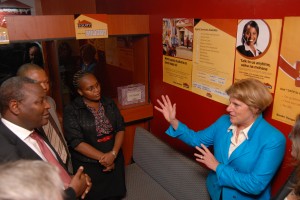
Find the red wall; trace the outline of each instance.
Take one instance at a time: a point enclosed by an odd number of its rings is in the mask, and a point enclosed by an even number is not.
[[[150,16],[150,34],[149,45],[150,53],[149,57],[150,75],[150,96],[152,104],[156,104],[156,99],[163,94],[168,94],[173,101],[177,103],[177,117],[191,128],[198,130],[206,127],[216,120],[221,114],[225,113],[226,106],[195,94],[162,82],[162,48],[161,44],[162,38],[162,18],[177,18],[181,17],[202,18],[220,18],[224,19],[229,18],[235,19],[260,18],[276,18],[283,18],[286,16],[300,16],[300,1],[296,0],[254,0],[250,1],[242,0],[211,0],[207,1],[199,0],[184,1],[174,0],[170,1],[154,0],[150,1],[132,0],[96,0],[97,10],[98,13],[116,14],[146,14]],[[154,110],[154,117],[151,122],[151,131],[177,148],[191,156],[194,150],[177,140],[169,138],[164,133],[168,125],[160,113]],[[273,194],[277,191],[284,182],[291,170],[291,159],[289,150],[291,145],[288,139],[285,159],[273,183]],[[291,126],[279,122],[271,119],[272,109],[272,104],[264,115],[265,119],[280,130],[286,135],[290,132]]]

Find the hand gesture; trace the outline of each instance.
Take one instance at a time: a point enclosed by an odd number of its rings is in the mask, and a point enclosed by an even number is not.
[[[158,98],[157,101],[160,106],[161,107],[154,106],[156,110],[157,110],[162,113],[167,121],[172,125],[174,129],[177,129],[178,124],[178,120],[176,118],[176,106],[175,102],[172,106],[172,104],[168,96],[169,95],[163,96],[162,94],[162,103]]]
[[[99,161],[100,164],[106,167],[112,165],[115,159],[115,156],[110,152],[106,152],[108,153],[104,153],[101,157]]]
[[[102,171],[105,172],[109,172],[113,170],[114,170],[115,166],[115,165],[113,162],[110,166],[106,166],[106,168]]]
[[[77,171],[75,175],[72,178],[69,187],[71,187],[73,188],[75,192],[77,197],[81,196],[82,199],[84,199],[86,195],[90,190],[92,186],[92,184],[91,180],[89,176],[83,172],[84,169],[81,165]]]
[[[196,145],[196,149],[201,153],[194,153],[194,155],[196,158],[196,160],[197,162],[205,164],[208,168],[214,171],[216,171],[216,169],[219,164],[219,163],[214,156],[210,151],[205,145],[201,144],[201,148],[197,146]]]

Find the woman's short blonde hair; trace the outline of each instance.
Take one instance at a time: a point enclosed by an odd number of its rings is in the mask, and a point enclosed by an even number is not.
[[[249,106],[252,111],[257,110],[255,114],[259,114],[263,112],[272,102],[273,98],[267,87],[261,82],[259,80],[248,78],[250,79],[243,79],[237,82],[236,82],[230,87],[226,90],[226,92],[231,98],[235,98]]]

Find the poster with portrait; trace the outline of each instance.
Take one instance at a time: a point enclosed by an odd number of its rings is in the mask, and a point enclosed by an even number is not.
[[[192,70],[193,48],[193,38],[194,18],[164,18],[163,21],[162,41],[163,63],[163,81],[170,84],[181,88],[187,90],[191,90],[191,76]]]
[[[284,25],[283,30],[281,47],[277,77],[276,89],[275,94],[273,107],[272,118],[287,124],[292,125],[294,124],[296,116],[300,111],[300,47],[299,49],[300,43],[299,33],[300,29],[300,17],[286,17],[284,20]]]
[[[280,38],[282,25],[282,19],[268,19],[264,20],[260,19],[242,19],[244,20],[239,20],[236,41],[235,75],[234,81],[247,78],[254,78],[259,80],[265,84],[269,88],[270,92],[274,92],[278,58]]]
[[[235,39],[237,23],[237,19],[202,19],[194,26],[194,43],[193,60],[192,83],[192,91],[200,95],[224,104],[228,104],[228,97],[225,91],[232,83],[233,79],[235,48]]]

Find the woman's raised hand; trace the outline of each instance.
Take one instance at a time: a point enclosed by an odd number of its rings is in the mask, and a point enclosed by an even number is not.
[[[172,104],[168,96],[169,95],[162,95],[162,101],[158,99],[157,100],[157,101],[160,106],[161,107],[155,106],[154,106],[156,110],[157,110],[162,113],[167,121],[172,125],[174,129],[177,129],[178,124],[178,120],[176,118],[176,103]]]

